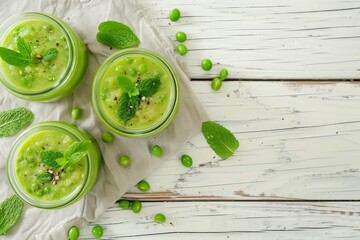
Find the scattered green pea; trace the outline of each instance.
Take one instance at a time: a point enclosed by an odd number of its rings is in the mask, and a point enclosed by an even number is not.
[[[68,234],[69,239],[72,240],[77,240],[79,238],[80,234],[79,228],[75,226],[72,226],[69,231]]]
[[[131,76],[136,76],[137,74],[137,72],[135,68],[130,68],[128,71]]]
[[[129,166],[131,161],[128,155],[121,155],[119,158],[119,164],[122,166],[127,167]]]
[[[222,82],[220,78],[214,78],[211,83],[211,87],[214,91],[218,91],[221,87],[222,86]]]
[[[185,42],[187,38],[187,35],[183,32],[177,32],[175,36],[177,40],[177,41],[181,42]]]
[[[191,167],[193,162],[191,157],[188,155],[182,155],[181,158],[181,162],[184,166],[189,168],[190,167]]]
[[[139,190],[143,192],[148,192],[150,189],[150,185],[147,181],[143,180],[141,180],[138,184],[138,186],[137,184]]]
[[[94,237],[99,239],[100,238],[104,235],[103,234],[104,230],[102,226],[97,225],[93,227],[92,232],[92,233]]]
[[[165,215],[164,215],[160,213],[159,213],[155,215],[154,218],[155,222],[159,224],[161,224],[165,222],[166,220],[166,219]]]
[[[120,200],[119,203],[119,207],[123,209],[130,209],[131,205],[130,201],[126,200]]]
[[[132,211],[135,213],[139,213],[141,211],[142,207],[142,205],[140,201],[134,201],[131,207]]]
[[[228,70],[226,68],[222,68],[224,69],[221,69],[220,73],[220,77],[218,77],[222,80],[223,80],[227,79],[228,75]]]
[[[133,59],[128,57],[125,59],[125,60],[127,64],[132,64],[133,63]]]
[[[181,44],[180,43],[177,47],[177,49],[178,53],[182,56],[186,55],[187,51],[187,47],[185,45]]]
[[[202,69],[206,71],[209,71],[212,67],[212,61],[209,59],[204,59],[201,64]]]
[[[102,135],[102,141],[106,143],[112,143],[114,141],[114,137],[113,134],[112,134],[109,132],[104,132]]]
[[[80,108],[76,107],[72,109],[72,114],[71,112],[72,119],[77,120],[81,118],[82,112]]]
[[[169,18],[171,21],[175,21],[179,20],[179,19],[181,15],[181,14],[179,10],[180,9],[175,8],[171,10],[169,14]]]
[[[146,72],[147,70],[147,65],[145,64],[140,64],[138,68],[139,72],[142,74]]]
[[[154,77],[159,79],[161,76],[162,75],[161,72],[160,72],[157,70],[156,69],[153,73],[153,75]]]
[[[157,157],[161,157],[162,153],[162,148],[160,146],[156,145],[153,146],[151,151],[153,155]]]

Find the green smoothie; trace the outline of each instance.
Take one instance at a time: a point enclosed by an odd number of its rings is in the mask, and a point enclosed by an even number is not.
[[[63,199],[75,192],[79,191],[86,177],[87,171],[86,157],[85,157],[74,165],[66,165],[63,169],[59,168],[52,168],[41,162],[40,155],[42,151],[50,151],[65,152],[75,140],[70,136],[60,132],[51,130],[43,130],[31,136],[23,143],[18,152],[16,161],[15,170],[19,183],[23,190],[33,198],[40,200],[42,202],[55,202]],[[38,179],[41,174],[51,174],[51,180],[44,182]]]
[[[171,80],[166,70],[153,60],[146,56],[141,56],[131,55],[133,56],[124,57],[117,60],[108,68],[102,78],[100,86],[100,105],[103,110],[106,117],[116,125],[120,125],[129,129],[145,129],[154,125],[163,119],[165,116],[169,106],[171,89]],[[138,106],[135,114],[131,119],[124,121],[119,117],[118,108],[119,101],[123,94],[125,94],[119,86],[118,81],[118,77],[126,77],[132,81],[137,86],[144,80],[150,78],[155,78],[160,79],[160,86],[156,93],[150,96],[151,97],[138,96]]]
[[[63,31],[49,22],[39,19],[31,19],[20,22],[7,32],[1,43],[1,47],[7,48],[18,52],[17,45],[17,39],[20,35],[24,40],[30,44],[32,52],[32,56],[34,59],[34,63],[24,67],[19,67],[10,65],[1,59],[0,64],[3,73],[7,76],[9,83],[21,91],[32,92],[40,92],[45,91],[57,85],[58,81],[65,72],[69,61],[69,47]],[[44,61],[43,58],[45,52],[51,48],[55,48],[58,52],[57,56],[50,61]]]

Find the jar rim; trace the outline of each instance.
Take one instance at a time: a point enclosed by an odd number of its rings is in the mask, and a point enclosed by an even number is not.
[[[180,89],[178,76],[172,66],[160,55],[147,49],[137,48],[129,48],[127,49],[121,50],[113,54],[102,63],[97,70],[94,76],[92,84],[92,105],[97,116],[104,125],[111,131],[122,136],[136,138],[141,138],[151,136],[156,134],[163,130],[167,126],[169,125],[178,110],[180,99]],[[108,117],[100,103],[101,102],[100,87],[104,76],[108,69],[115,63],[121,59],[128,57],[129,56],[144,56],[149,58],[165,70],[170,80],[170,100],[166,112],[163,117],[147,128],[139,129],[131,129],[117,123]]]
[[[8,80],[8,76],[2,71],[1,64],[0,67],[0,73],[1,77],[0,79],[3,85],[8,89],[16,94],[23,96],[29,97],[36,96],[49,93],[53,91],[58,88],[62,87],[67,82],[69,74],[74,70],[74,61],[70,60],[75,56],[74,51],[75,46],[70,33],[66,28],[61,20],[54,16],[46,13],[40,12],[24,12],[13,16],[7,19],[0,27],[0,43],[4,42],[4,39],[9,33],[12,30],[18,25],[22,23],[23,21],[37,19],[44,21],[48,21],[62,32],[65,38],[68,45],[68,58],[66,66],[62,73],[58,78],[52,85],[47,88],[36,91],[27,91],[23,89],[20,89],[12,84]]]
[[[57,121],[48,121],[46,122],[38,123],[26,130],[20,135],[16,138],[10,149],[9,153],[7,157],[6,166],[6,174],[9,182],[11,186],[17,195],[23,200],[29,204],[36,207],[49,209],[54,208],[59,208],[63,207],[67,205],[76,199],[82,192],[85,187],[88,180],[90,176],[90,158],[89,154],[86,156],[85,165],[84,177],[80,185],[72,192],[67,196],[59,200],[52,201],[46,202],[32,196],[23,188],[17,177],[16,170],[17,155],[24,143],[31,137],[40,132],[49,130],[52,131],[57,131],[65,134],[70,137],[76,141],[80,141],[84,139],[84,133],[74,125],[68,123]]]

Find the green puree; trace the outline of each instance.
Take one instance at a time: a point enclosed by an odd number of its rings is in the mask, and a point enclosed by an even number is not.
[[[69,58],[68,45],[62,31],[50,23],[42,20],[36,19],[38,20],[27,20],[17,25],[10,30],[4,38],[0,46],[17,51],[17,37],[19,36],[23,37],[26,42],[29,42],[31,47],[33,56],[39,55],[43,55],[45,51],[51,48],[56,48],[58,51],[56,58],[48,62],[44,61],[39,61],[39,63],[33,63],[25,67],[18,67],[8,64],[2,60],[0,62],[0,66],[12,85],[20,90],[35,92],[47,90],[58,81],[66,68]]]
[[[112,121],[121,126],[125,126],[130,129],[145,129],[155,124],[162,119],[166,112],[169,104],[170,96],[170,79],[166,71],[150,58],[143,56],[133,56],[120,59],[111,65],[104,75],[102,80],[100,89],[101,99],[101,104],[107,116]],[[159,90],[150,97],[145,98],[140,96],[139,103],[135,116],[126,122],[122,121],[119,117],[117,111],[119,100],[123,93],[117,82],[118,76],[124,76],[128,78],[137,85],[142,80],[152,77],[159,77],[161,84]]]
[[[63,170],[59,171],[56,169],[52,169],[54,173],[58,173],[59,179],[54,186],[54,181],[43,183],[37,179],[37,175],[46,173],[50,168],[42,163],[39,156],[40,152],[44,150],[64,152],[74,141],[71,137],[59,132],[50,130],[46,130],[35,134],[25,141],[18,153],[16,165],[16,174],[22,188],[30,195],[44,202],[48,202],[57,201],[65,198],[77,189],[82,183],[86,173],[85,158],[73,165],[66,166]]]

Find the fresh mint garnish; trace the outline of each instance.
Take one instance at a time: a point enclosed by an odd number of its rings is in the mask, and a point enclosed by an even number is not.
[[[22,200],[15,194],[10,197],[0,204],[0,236],[5,235],[8,230],[14,225],[16,224],[21,215],[23,208],[24,204]]]
[[[99,32],[97,33],[96,37],[97,41],[113,48],[117,48],[121,49],[135,46],[139,44],[140,42],[138,38],[134,33],[128,26],[116,21],[105,21],[107,22],[102,22],[98,27]]]
[[[128,78],[124,76],[119,76],[121,77],[118,77],[117,81],[120,88],[124,93],[128,93],[129,96],[137,96],[139,95],[139,91],[138,89],[132,81]]]
[[[148,78],[140,81],[137,86],[128,78],[124,76],[120,76],[118,79],[118,84],[121,89],[123,93],[119,101],[117,111],[119,118],[125,122],[125,123],[133,117],[136,113],[139,103],[140,97],[150,97],[157,92],[160,88],[161,82],[159,78]]]
[[[221,125],[217,123],[209,121],[202,123],[202,132],[206,140],[210,147],[214,150],[217,155],[224,159],[226,159],[233,155],[236,150],[237,150],[239,146],[239,142],[238,141],[232,133],[227,129]]]
[[[46,165],[53,168],[57,168],[61,167],[60,163],[59,165],[56,160],[64,157],[64,154],[60,152],[56,151],[41,151],[40,154],[40,161]]]
[[[29,42],[26,42],[21,36],[17,36],[17,44],[18,52],[6,48],[0,47],[0,57],[6,62],[11,65],[13,65],[19,67],[24,67],[29,65],[38,63],[42,60],[48,62],[57,57],[58,51],[56,48],[51,48],[45,51],[44,55],[40,54],[34,54],[34,56],[33,56],[31,47]]]
[[[28,109],[24,108],[18,108],[9,110],[6,111],[0,112],[0,136],[4,136],[5,137],[13,135],[22,129],[26,127],[33,121],[34,117],[34,116],[33,112]]]
[[[132,118],[135,114],[138,106],[139,100],[138,96],[129,96],[129,94],[124,93],[120,98],[118,106],[117,111],[119,118],[125,122],[126,122]]]
[[[51,182],[53,178],[53,175],[49,173],[44,173],[37,175],[37,180],[38,180],[42,183],[44,183]]]
[[[56,151],[45,151],[45,150],[40,152],[40,161],[48,166],[53,168],[62,169],[68,164],[72,165],[76,163],[86,156],[87,152],[91,145],[91,141],[85,140],[87,141],[80,141],[72,143],[69,147],[64,153]]]
[[[24,40],[20,35],[17,39],[17,46],[18,50],[24,58],[30,61],[31,57],[31,52],[32,52],[30,44]]]
[[[58,54],[58,50],[55,48],[51,48],[49,49],[45,52],[43,57],[44,61],[48,62],[55,58],[56,58],[57,54]]]
[[[24,67],[29,65],[30,63],[29,59],[25,58],[24,57],[21,53],[17,52],[14,51],[6,48],[0,47],[0,57],[6,62],[11,65],[13,65],[19,67]]]
[[[87,152],[91,145],[91,142],[89,141],[83,141],[79,142],[75,142],[66,150],[64,154],[64,158],[68,161],[70,165],[72,165],[81,160],[87,153]]]
[[[159,89],[161,84],[161,82],[159,78],[148,78],[139,82],[138,86],[139,92],[141,96],[149,97],[156,93]]]

